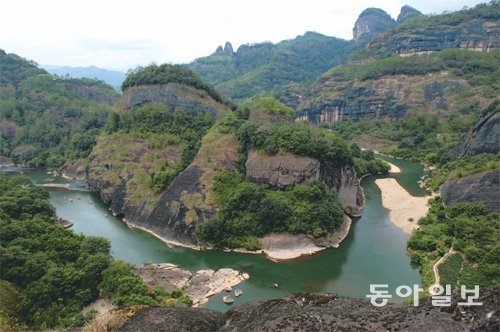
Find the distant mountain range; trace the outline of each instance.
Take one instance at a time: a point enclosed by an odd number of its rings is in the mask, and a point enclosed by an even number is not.
[[[80,67],[57,66],[55,65],[41,65],[42,68],[46,69],[49,73],[54,74],[61,76],[69,75],[74,78],[96,78],[105,82],[114,87],[115,89],[120,90],[121,84],[125,80],[126,74],[125,72],[115,71],[97,67],[96,66]]]

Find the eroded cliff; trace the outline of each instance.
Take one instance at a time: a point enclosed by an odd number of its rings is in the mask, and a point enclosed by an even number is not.
[[[314,158],[306,156],[298,156],[291,153],[270,156],[254,151],[249,151],[248,158],[246,164],[246,174],[248,179],[254,182],[267,184],[274,188],[283,189],[290,186],[309,183],[318,180],[323,182],[327,185],[329,189],[334,188],[337,192],[339,196],[339,200],[343,207],[351,215],[356,217],[360,216],[364,201],[363,192],[353,166],[345,165],[338,165],[332,162],[321,162]]]

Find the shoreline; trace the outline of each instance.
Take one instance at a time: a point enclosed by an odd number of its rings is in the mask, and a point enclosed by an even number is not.
[[[418,220],[426,215],[429,209],[427,202],[433,195],[429,195],[420,197],[410,195],[408,191],[399,184],[395,178],[384,178],[382,179],[376,179],[375,183],[381,191],[382,205],[385,208],[389,210],[389,217],[391,222],[397,227],[407,234],[411,234],[414,229],[418,229]],[[413,221],[408,220],[412,217]]]
[[[401,173],[401,169],[397,166],[391,163],[384,160],[386,163],[390,165],[389,173]]]

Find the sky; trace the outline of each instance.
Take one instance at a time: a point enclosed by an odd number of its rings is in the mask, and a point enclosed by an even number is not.
[[[402,6],[407,4],[426,14],[434,14],[461,9],[465,6],[471,7],[486,0],[323,0],[256,0],[248,1],[226,0],[55,0],[7,0],[2,2],[0,14],[0,48],[9,53],[14,53],[43,65],[80,66],[94,65],[99,67],[125,71],[138,65],[147,65],[153,63],[185,63],[214,52],[217,46],[230,40],[235,50],[242,44],[270,41],[274,43],[312,31],[345,39],[352,39],[352,29],[359,14],[368,7],[382,8],[396,19]]]

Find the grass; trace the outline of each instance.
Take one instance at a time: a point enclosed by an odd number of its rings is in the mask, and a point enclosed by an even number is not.
[[[456,253],[447,258],[443,263],[438,266],[439,275],[441,279],[440,282],[443,285],[451,285],[452,291],[454,291],[457,289],[457,285],[460,277],[460,273],[462,268],[463,263],[463,259],[461,255]]]

